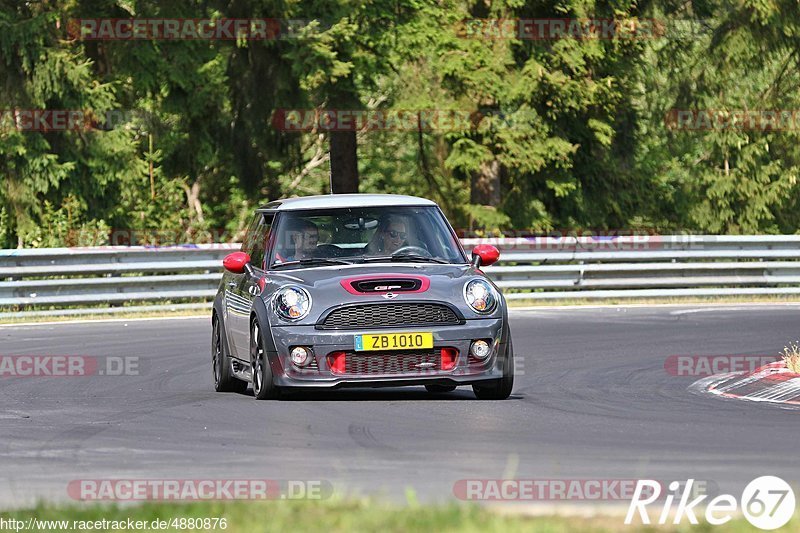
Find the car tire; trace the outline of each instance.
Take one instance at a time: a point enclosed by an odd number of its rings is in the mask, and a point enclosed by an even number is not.
[[[431,393],[446,393],[454,391],[457,387],[454,385],[444,385],[432,384],[430,385],[425,385],[426,390]]]
[[[509,344],[504,362],[503,371],[503,377],[499,379],[485,382],[478,384],[472,384],[473,391],[477,398],[481,400],[504,400],[508,398],[512,392],[514,380],[514,372],[513,345],[509,339]]]
[[[280,389],[274,384],[272,371],[264,347],[261,327],[256,318],[251,321],[250,349],[251,367],[254,396],[256,400],[262,400],[277,399],[280,395]]]
[[[222,336],[222,327],[220,319],[214,314],[212,320],[212,338],[211,342],[212,366],[215,390],[218,392],[233,392],[242,393],[246,391],[247,387],[247,383],[233,376],[229,357],[226,351]]]

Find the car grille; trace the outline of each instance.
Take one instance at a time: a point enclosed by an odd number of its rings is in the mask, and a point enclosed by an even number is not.
[[[442,357],[439,349],[434,350],[428,350],[404,352],[376,352],[368,354],[357,352],[345,352],[345,369],[343,374],[352,375],[418,375],[442,371]]]
[[[344,307],[331,311],[317,327],[321,329],[351,329],[375,327],[444,325],[453,325],[460,324],[461,320],[451,308],[445,305],[430,303],[403,303],[387,304],[379,303]]]

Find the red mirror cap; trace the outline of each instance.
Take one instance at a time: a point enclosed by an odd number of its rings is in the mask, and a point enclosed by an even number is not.
[[[223,267],[230,272],[237,274],[243,273],[245,269],[245,265],[250,262],[250,257],[247,253],[239,251],[240,252],[235,252],[228,255],[223,259]]]
[[[495,246],[487,244],[476,245],[472,252],[473,256],[477,256],[480,257],[480,266],[487,266],[496,262],[500,256],[500,252]]]

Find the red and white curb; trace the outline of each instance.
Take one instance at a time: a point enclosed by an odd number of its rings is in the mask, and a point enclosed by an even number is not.
[[[743,372],[719,374],[701,379],[692,384],[689,389],[695,392],[711,394],[720,397],[751,401],[772,403],[789,406],[800,406],[800,374],[791,372],[783,361],[766,364],[752,372]]]

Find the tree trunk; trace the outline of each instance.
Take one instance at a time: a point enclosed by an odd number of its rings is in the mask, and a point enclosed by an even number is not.
[[[356,131],[331,131],[330,136],[330,158],[332,193],[358,193],[359,184]]]
[[[205,222],[202,208],[202,204],[200,200],[200,185],[199,181],[195,181],[191,187],[187,184],[183,184],[183,187],[186,194],[188,206],[193,209],[197,215],[199,223]]]
[[[330,145],[330,161],[332,193],[336,194],[351,193],[357,193],[359,188],[357,145],[356,130],[336,131],[332,129],[329,133]],[[336,110],[354,110],[362,108],[360,102],[352,73],[348,76],[338,80],[328,88],[326,101],[329,108]],[[347,56],[343,56],[343,62]]]
[[[500,202],[501,182],[501,166],[499,161],[495,159],[489,162],[482,163],[479,171],[472,174],[471,181],[471,188],[470,203],[474,204],[498,207]]]

